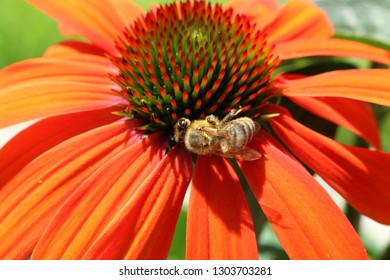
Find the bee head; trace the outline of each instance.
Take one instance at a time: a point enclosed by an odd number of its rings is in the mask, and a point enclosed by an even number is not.
[[[189,119],[184,118],[180,118],[177,122],[174,127],[174,140],[178,143],[184,143],[184,137],[188,127],[190,124],[191,123]]]

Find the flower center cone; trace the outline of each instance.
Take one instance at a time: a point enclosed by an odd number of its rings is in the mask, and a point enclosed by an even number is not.
[[[246,16],[234,15],[231,9],[224,10],[220,5],[212,5],[202,2],[183,2],[162,6],[135,21],[133,25],[126,29],[117,41],[117,47],[121,56],[111,58],[113,62],[119,69],[119,74],[110,76],[121,88],[120,94],[129,102],[121,113],[131,118],[145,120],[147,124],[139,128],[151,132],[164,129],[170,131],[179,118],[200,119],[212,114],[222,118],[231,110],[238,107],[242,108],[242,114],[254,118],[260,116],[262,104],[273,95],[271,75],[279,62],[272,54],[273,47],[266,43],[266,34],[257,28]]]

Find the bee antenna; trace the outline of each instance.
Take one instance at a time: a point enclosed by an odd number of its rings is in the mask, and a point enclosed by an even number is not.
[[[167,106],[166,110],[168,117],[170,123],[173,128],[174,125],[173,120],[170,113],[170,108],[168,107]]]

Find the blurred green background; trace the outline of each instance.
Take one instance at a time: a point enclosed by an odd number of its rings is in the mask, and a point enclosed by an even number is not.
[[[41,56],[47,47],[55,43],[66,39],[59,32],[55,21],[30,6],[21,0],[1,0],[0,23],[0,69],[10,64],[24,59]],[[368,1],[364,0],[316,0],[318,4],[326,10],[337,31],[337,36],[357,40],[385,48],[390,50],[390,30],[388,23],[390,12],[390,0],[384,0]],[[355,222],[371,257],[375,259],[389,257],[389,248],[387,244],[390,239],[390,227],[381,226],[366,219],[361,222]],[[259,245],[262,259],[287,258],[269,226],[267,224],[262,231]],[[186,211],[185,206],[180,216],[170,256],[171,259],[183,259],[185,252],[185,229]],[[384,151],[390,152],[390,109],[379,106],[374,106],[382,136],[383,146]],[[336,138],[341,142],[354,145],[364,145],[361,140],[349,131],[339,128],[336,133]],[[353,67],[384,67],[380,65],[371,64],[367,61],[339,58],[332,62],[347,64]],[[140,0],[136,2],[146,9],[153,3],[163,3],[172,1],[160,1]],[[299,64],[287,64],[285,70],[299,68]],[[340,201],[340,206],[352,212],[336,194],[335,199]],[[355,213],[351,215],[348,211],[349,218],[353,219]],[[211,1],[223,3],[227,1]]]

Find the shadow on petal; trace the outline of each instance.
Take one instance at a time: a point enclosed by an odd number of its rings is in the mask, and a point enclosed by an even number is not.
[[[252,218],[243,190],[237,176],[229,162],[225,158],[213,156],[199,156],[195,165],[194,176],[191,188],[188,214],[187,231],[187,246],[186,255],[187,259],[258,259],[257,245]]]

